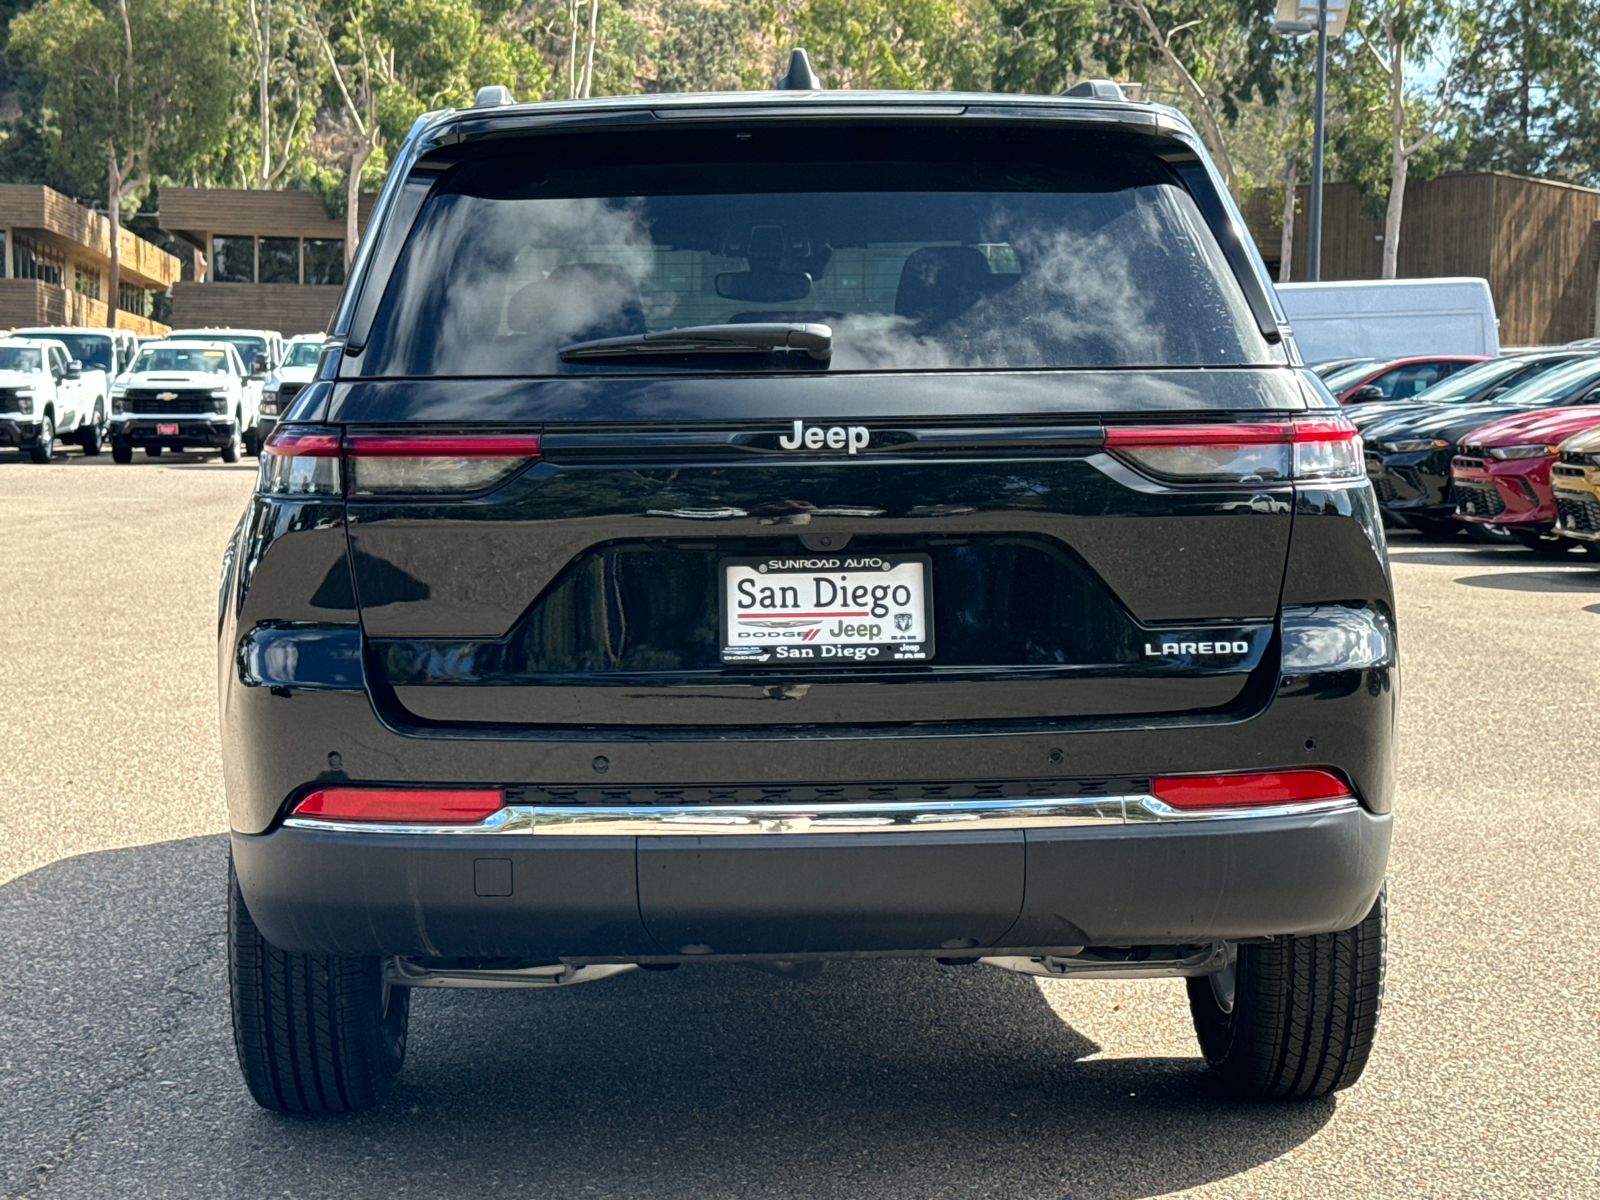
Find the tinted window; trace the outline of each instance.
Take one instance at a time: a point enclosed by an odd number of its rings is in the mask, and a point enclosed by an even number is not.
[[[1370,385],[1379,387],[1385,400],[1404,400],[1416,396],[1441,378],[1445,372],[1438,363],[1418,363],[1392,369],[1372,379]]]
[[[208,277],[214,282],[237,282],[250,283],[255,281],[254,237],[219,237],[212,238],[212,261]]]
[[[344,239],[308,239],[304,239],[304,283],[308,285],[343,285],[345,280]]]
[[[79,360],[86,369],[97,369],[109,372],[113,371],[113,359],[114,347],[111,338],[106,335],[62,333],[40,330],[35,331],[19,330],[19,333],[38,333],[60,342],[65,346],[70,357]]]
[[[283,283],[300,284],[299,239],[292,237],[261,237],[259,241],[259,254],[258,283]]]
[[[878,370],[1230,364],[1273,361],[1213,238],[1182,182],[1159,160],[1052,134],[840,130],[831,135],[773,129],[739,141],[733,133],[657,135],[649,141],[591,136],[529,150],[500,142],[499,160],[460,164],[436,184],[410,232],[361,360],[367,375],[542,375],[642,369],[625,365],[561,362],[559,348],[573,342],[705,324],[776,321],[824,323],[834,331],[832,370]],[[738,366],[792,367],[787,360],[741,356]],[[665,365],[701,371],[719,366],[698,358]]]

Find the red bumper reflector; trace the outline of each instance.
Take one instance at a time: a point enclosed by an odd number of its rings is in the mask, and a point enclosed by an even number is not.
[[[1173,808],[1186,810],[1272,806],[1352,797],[1351,789],[1342,779],[1328,771],[1307,769],[1260,773],[1239,773],[1161,777],[1152,780],[1152,795]]]
[[[505,795],[498,789],[395,789],[332,787],[314,790],[295,805],[292,815],[361,823],[434,824],[474,824],[502,808]]]
[[[511,457],[530,458],[539,456],[541,439],[536,435],[514,434],[352,434],[345,435],[344,450],[351,457],[444,457],[473,459]]]

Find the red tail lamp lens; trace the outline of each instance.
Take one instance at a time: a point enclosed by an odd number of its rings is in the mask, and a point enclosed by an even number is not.
[[[293,815],[356,823],[443,824],[475,824],[504,806],[504,795],[499,789],[388,789],[335,787],[319,789],[307,795],[294,807]]]
[[[1360,441],[1354,426],[1341,416],[1266,422],[1110,426],[1105,429],[1105,445],[1115,453],[1152,476],[1177,482],[1212,483],[1236,481],[1264,483],[1286,480],[1333,480],[1365,478]]]
[[[537,457],[540,452],[540,438],[536,435],[496,434],[347,434],[345,441],[345,451],[352,458],[409,457],[461,458],[468,459]]]
[[[1282,805],[1352,797],[1350,787],[1334,773],[1321,770],[1291,770],[1277,772],[1174,776],[1157,778],[1152,781],[1152,795],[1173,808],[1183,810],[1244,808]]]

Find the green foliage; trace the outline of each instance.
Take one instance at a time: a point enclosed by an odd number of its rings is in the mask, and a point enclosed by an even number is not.
[[[1034,0],[1012,0],[998,4],[995,10],[996,28],[992,86],[996,91],[1046,95],[1061,93],[1082,77],[1086,56],[1091,52],[1097,7],[1094,0],[1071,0],[1057,4],[1042,4]]]
[[[806,47],[815,68],[826,87],[867,89],[971,89],[984,87],[991,72],[995,39],[993,26],[981,12],[951,0],[795,0],[780,11],[780,19],[793,45]]]
[[[1464,115],[1465,163],[1471,169],[1499,170],[1600,185],[1600,110],[1593,101],[1600,87],[1600,0],[1486,0],[1465,10],[1450,73],[1449,97]]]
[[[12,20],[7,51],[12,59],[37,72],[46,80],[40,97],[45,143],[52,161],[51,175],[81,195],[105,190],[88,184],[105,179],[110,146],[121,156],[135,155],[134,176],[147,163],[150,173],[180,176],[225,140],[238,77],[229,53],[235,13],[223,0],[127,0],[128,33],[135,48],[130,69],[122,20],[115,7],[100,8],[88,0],[47,0]],[[216,37],[194,37],[195,29],[217,30]]]
[[[661,0],[657,12],[661,27],[650,54],[656,67],[655,85],[661,92],[698,92],[759,89],[770,84],[773,71],[761,34],[771,19],[770,5],[760,0]]]

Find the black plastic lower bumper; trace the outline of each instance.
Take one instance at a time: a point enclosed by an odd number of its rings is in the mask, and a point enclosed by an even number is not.
[[[703,954],[915,953],[1101,945],[1194,943],[1348,929],[1367,912],[1384,878],[1392,818],[1354,809],[1333,813],[1149,825],[947,833],[622,837],[344,833],[283,827],[262,835],[233,834],[233,852],[243,894],[262,933],[277,946],[296,951],[409,956],[626,959]]]

